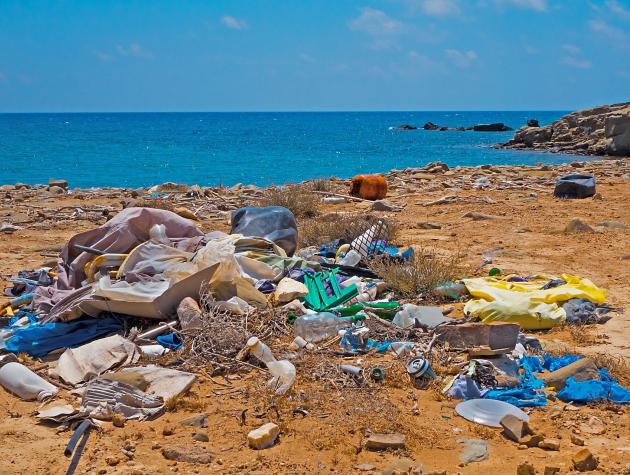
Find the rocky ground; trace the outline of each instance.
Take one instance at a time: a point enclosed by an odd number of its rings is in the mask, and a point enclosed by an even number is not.
[[[630,156],[630,102],[603,106],[574,112],[547,126],[524,126],[516,132],[514,138],[501,146],[509,148],[524,149],[528,148],[547,151],[591,155]]]
[[[498,430],[470,423],[455,414],[455,402],[443,398],[438,387],[428,390],[413,390],[399,362],[388,356],[366,356],[368,360],[388,370],[384,384],[359,387],[334,377],[329,369],[342,362],[354,362],[325,353],[302,356],[294,389],[284,398],[271,397],[265,388],[266,375],[254,369],[222,378],[202,372],[189,394],[172,404],[168,413],[153,422],[128,422],[121,428],[105,422],[102,432],[92,432],[76,473],[357,473],[375,471],[402,473],[424,469],[423,473],[488,474],[573,473],[573,457],[585,446],[599,462],[598,473],[630,473],[630,413],[627,407],[604,404],[577,407],[554,400],[546,407],[529,410],[532,428],[547,439],[556,439],[547,449],[526,447],[505,439]],[[333,212],[386,215],[398,224],[396,243],[448,253],[460,252],[470,274],[484,275],[490,267],[498,267],[505,273],[572,273],[587,277],[609,292],[609,303],[627,310],[606,324],[573,330],[564,328],[535,333],[549,348],[614,357],[618,368],[628,368],[630,345],[626,328],[630,319],[630,238],[630,163],[626,160],[602,160],[561,166],[452,168],[439,165],[388,173],[389,203],[376,206],[387,211],[373,211],[371,202],[320,204],[320,216]],[[242,196],[260,197],[263,191],[254,187],[213,188],[163,187],[171,192],[166,198],[142,200],[134,190],[109,189],[65,191],[63,182],[56,189],[3,186],[0,213],[0,253],[3,278],[22,269],[36,268],[52,261],[70,236],[103,223],[123,202],[173,208],[180,214],[198,218],[198,225],[206,231],[228,229],[229,211],[249,202]],[[36,403],[23,402],[0,389],[0,465],[2,473],[65,473],[71,461],[62,455],[70,434],[35,422]],[[584,200],[559,200],[551,196],[555,177],[577,171],[596,175],[598,195]],[[278,445],[256,452],[247,447],[247,432],[271,420],[282,429]],[[361,445],[370,433],[397,432],[406,435],[405,448],[383,452],[366,451]],[[486,441],[488,460],[463,464],[460,457],[467,439]],[[564,227],[575,217],[592,226],[592,232],[566,233]],[[205,465],[167,459],[164,454],[180,451],[184,458],[208,456]],[[179,422],[197,414],[207,414],[207,427],[184,426]],[[280,335],[267,341],[274,351],[283,351],[291,336]],[[348,181],[334,179],[326,189],[344,194]],[[456,304],[452,315],[462,316],[462,304]],[[27,361],[29,367],[42,369],[42,362]],[[63,390],[60,395],[72,403],[73,397]],[[300,227],[307,226],[309,219],[300,220]]]

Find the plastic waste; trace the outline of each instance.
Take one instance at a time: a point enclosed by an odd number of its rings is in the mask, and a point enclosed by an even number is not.
[[[297,225],[293,213],[286,208],[278,206],[269,206],[267,207],[244,207],[232,212],[231,219],[232,230],[230,234],[241,234],[244,236],[251,236],[262,237],[273,242],[285,251],[289,257],[293,255],[297,247]]]
[[[276,359],[268,346],[256,337],[251,337],[247,342],[247,346],[250,353],[262,362],[269,366],[269,363],[277,361]]]
[[[448,282],[440,285],[435,288],[435,293],[440,296],[450,298],[454,300],[457,300],[462,297],[469,293],[465,285],[461,283]]]
[[[353,240],[351,244],[352,249],[356,249],[362,257],[369,257],[369,245],[374,241],[375,241],[378,234],[384,226],[383,222],[379,221],[366,230],[365,232]]]
[[[386,373],[384,369],[379,367],[375,367],[370,370],[370,376],[372,380],[376,382],[380,382],[384,381]]]
[[[383,318],[390,319],[392,316],[400,306],[398,302],[358,302],[342,307],[337,307],[330,310],[332,312],[337,313],[342,316],[352,316],[363,310],[367,310]]]
[[[362,257],[360,253],[353,249],[352,249],[342,258],[337,262],[341,265],[354,267],[354,266],[358,265]]]
[[[409,361],[406,366],[407,372],[414,387],[421,389],[426,388],[430,382],[436,378],[436,376],[429,363],[426,359],[419,357],[418,358],[414,358]]]
[[[370,330],[366,327],[355,327],[344,330],[341,330],[343,333],[340,345],[341,349],[347,352],[357,352],[366,349],[367,339],[367,335]]]
[[[296,377],[296,368],[289,360],[274,361],[267,362],[267,367],[272,375],[272,379],[268,382],[268,386],[275,390],[276,394],[280,395],[286,393],[292,386]]]
[[[415,307],[417,306],[405,304],[403,307],[403,309],[396,313],[392,321],[393,324],[403,329],[414,328],[416,323],[416,315]]]
[[[169,245],[170,241],[166,234],[166,226],[163,224],[156,224],[150,228],[149,233],[150,240],[159,243]]]
[[[325,340],[338,334],[339,331],[348,327],[357,319],[354,317],[339,317],[329,312],[322,312],[318,313],[304,315],[297,318],[295,324],[294,329],[295,335],[304,338],[307,342],[316,343]]]
[[[458,404],[455,408],[456,412],[461,416],[470,421],[493,427],[500,427],[500,422],[505,416],[509,414],[527,422],[529,421],[529,416],[517,407],[511,404],[501,401],[489,399],[471,399]]]
[[[308,345],[308,342],[303,338],[299,336],[297,336],[289,346],[289,349],[294,351],[299,349],[304,348]]]
[[[342,372],[349,374],[353,376],[358,377],[362,375],[362,368],[353,365],[349,365],[345,364],[344,365],[340,365],[340,368]]]
[[[140,345],[139,348],[143,355],[147,356],[151,358],[155,358],[163,355],[169,352],[170,350],[159,344],[153,344],[151,345]]]
[[[409,354],[414,350],[414,344],[410,342],[403,342],[397,341],[399,342],[392,342],[388,348],[395,353],[399,357]]]
[[[54,395],[58,392],[58,388],[42,378],[22,364],[15,362],[10,362],[0,368],[0,384],[8,391],[25,400],[36,400],[41,401],[49,397]]]
[[[594,195],[596,191],[596,183],[594,175],[582,174],[568,174],[557,179],[554,191],[554,196],[561,198],[575,198],[580,199],[589,197]]]

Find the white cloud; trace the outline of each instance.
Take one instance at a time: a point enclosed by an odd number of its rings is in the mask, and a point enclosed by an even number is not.
[[[460,13],[460,8],[457,0],[422,0],[420,3],[420,7],[423,12],[424,13],[431,16],[443,16],[456,15]]]
[[[547,0],[495,0],[495,4],[502,6],[504,5],[513,6],[524,9],[528,9],[541,12],[547,11],[548,7]]]
[[[605,3],[610,12],[621,17],[625,19],[630,19],[630,11],[623,6],[616,0],[607,0]]]
[[[298,55],[299,59],[306,63],[313,64],[317,64],[318,62],[318,60],[312,56],[308,54],[304,53],[302,53]]]
[[[230,29],[239,30],[243,30],[248,28],[248,23],[244,20],[232,16],[226,15],[221,17],[220,22],[226,27]]]
[[[590,29],[595,32],[601,34],[610,38],[611,39],[622,42],[622,43],[626,41],[626,34],[622,30],[612,26],[602,20],[590,20],[589,25]]]
[[[382,11],[369,7],[361,8],[361,14],[356,18],[348,22],[348,25],[351,30],[363,32],[376,37],[395,34],[402,32],[404,28],[403,23],[390,17]]]
[[[585,59],[581,59],[568,56],[562,57],[562,63],[569,66],[580,69],[591,69],[592,65],[591,61]]]
[[[133,42],[127,46],[119,45],[116,46],[116,50],[119,55],[124,57],[147,58],[152,58],[153,54],[142,46],[141,44]]]
[[[454,49],[446,49],[445,54],[448,60],[452,62],[457,67],[465,68],[471,65],[477,58],[477,54],[474,50],[462,51]]]
[[[94,54],[100,61],[105,62],[110,61],[114,59],[113,55],[109,53],[101,51],[94,51]]]
[[[562,47],[563,47],[563,49],[570,53],[570,54],[575,55],[579,54],[581,50],[580,49],[580,48],[573,44],[569,43],[565,43]]]

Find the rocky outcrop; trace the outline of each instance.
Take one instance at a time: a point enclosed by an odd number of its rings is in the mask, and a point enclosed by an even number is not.
[[[550,125],[539,127],[525,126],[517,130],[513,139],[499,146],[520,149],[533,149],[554,152],[559,152],[589,155],[599,155],[630,156],[630,102],[602,106],[575,112],[567,115]]]
[[[474,131],[490,132],[501,131],[510,131],[514,129],[502,123],[493,123],[491,124],[479,124],[472,127]]]
[[[443,126],[438,125],[431,122],[426,122],[422,128],[425,130],[454,131],[467,131],[469,130],[486,132],[505,131],[510,131],[514,129],[502,123],[483,124],[479,124],[467,127],[458,127],[454,128]]]
[[[402,124],[396,127],[395,126],[395,130],[416,130],[417,128],[416,126],[409,124]]]

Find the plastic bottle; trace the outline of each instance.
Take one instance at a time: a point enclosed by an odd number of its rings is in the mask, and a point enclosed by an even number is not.
[[[293,384],[296,378],[296,368],[289,360],[274,361],[276,360],[267,363],[267,367],[272,375],[272,379],[268,382],[268,386],[274,389],[277,394],[283,394],[289,390]]]
[[[353,249],[352,248],[342,259],[338,260],[340,265],[355,267],[354,266],[358,265],[361,260],[362,257],[360,253]]]
[[[468,294],[468,290],[464,284],[451,282],[447,282],[436,287],[435,292],[438,296],[448,297],[454,300],[458,300],[460,298]]]
[[[0,384],[8,391],[25,400],[36,400],[41,401],[57,393],[58,388],[42,378],[22,364],[15,362],[10,362],[0,368]]]
[[[342,329],[349,327],[356,320],[352,317],[340,317],[328,312],[319,312],[321,313],[303,315],[297,318],[294,328],[295,335],[303,338],[307,341],[313,343],[319,342],[334,336]]]
[[[264,343],[260,341],[257,337],[251,337],[247,342],[247,346],[251,354],[264,363],[268,365],[269,363],[277,361],[273,354],[269,347]]]

